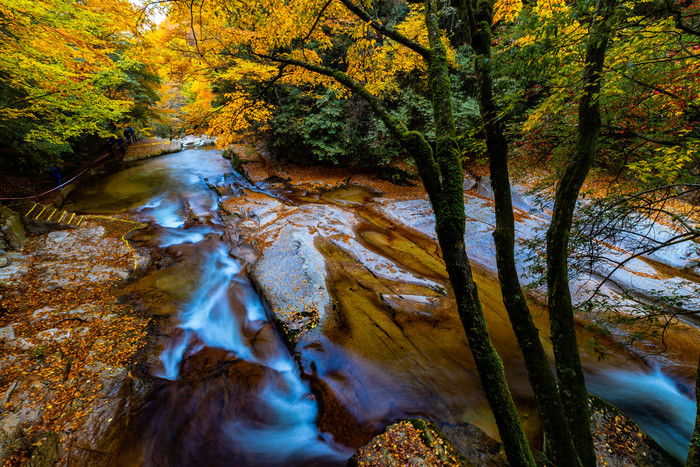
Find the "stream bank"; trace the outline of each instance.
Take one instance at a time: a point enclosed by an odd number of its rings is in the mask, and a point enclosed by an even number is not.
[[[126,235],[131,248],[141,253],[139,274],[122,276],[114,299],[129,305],[126,315],[145,318],[138,323],[146,334],[133,349],[109,413],[95,412],[106,430],[80,444],[62,444],[62,463],[92,464],[153,465],[187,460],[192,465],[222,465],[234,459],[245,465],[339,465],[391,423],[407,417],[433,419],[463,452],[478,446],[493,448],[485,433],[496,435],[459,321],[455,316],[437,247],[430,233],[430,212],[423,209],[420,187],[399,188],[336,170],[336,176],[283,167],[288,177],[237,177],[215,151],[188,151],[126,167],[122,172],[94,180],[72,195],[73,208],[89,215],[138,219],[151,226]],[[475,268],[486,307],[494,312],[488,318],[534,446],[541,443],[534,404],[492,274],[487,267]],[[587,370],[608,382],[607,374],[645,374],[648,365],[633,355],[621,355],[603,363],[588,357]],[[268,314],[245,273],[249,269],[273,314]],[[539,328],[547,330],[545,311],[537,311]],[[391,209],[399,203],[413,203],[416,209]],[[92,230],[84,241],[102,241]],[[65,232],[64,241],[69,241],[80,229]],[[90,262],[87,256],[72,259],[73,263]],[[114,245],[104,245],[104,250],[121,251]],[[397,212],[413,222],[397,221]],[[288,342],[279,339],[278,325]],[[629,452],[617,457],[622,465]]]

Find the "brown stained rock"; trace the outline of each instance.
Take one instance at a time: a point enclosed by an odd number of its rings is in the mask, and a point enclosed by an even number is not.
[[[185,359],[181,371],[185,379],[190,375],[194,375],[196,379],[201,378],[201,376],[210,372],[215,372],[220,370],[224,366],[239,359],[232,352],[222,349],[217,349],[205,347],[205,348]]]
[[[126,153],[124,157],[124,161],[135,161],[172,153],[182,151],[182,144],[178,141],[170,141],[157,138],[149,138],[140,140],[128,146]]]
[[[355,467],[423,466],[427,467],[456,466],[466,466],[479,465],[468,462],[434,423],[421,419],[410,419],[389,425],[383,433],[377,436],[368,444],[360,448],[348,462],[348,466]]]
[[[229,352],[207,348],[187,358],[184,363],[182,375],[175,381],[161,380],[155,384],[151,395],[137,402],[139,406],[116,419],[110,434],[89,461],[89,465],[205,465],[200,458],[203,444],[207,444],[207,465],[250,465],[253,461],[237,448],[226,436],[228,425],[257,426],[274,416],[274,409],[266,402],[263,389],[269,379],[281,378],[277,373],[264,367],[237,358]]]
[[[334,440],[346,446],[360,446],[369,442],[376,433],[381,429],[381,425],[376,427],[364,420],[360,420],[347,405],[344,399],[338,397],[337,390],[324,380],[313,375],[309,378],[319,405],[321,414],[318,421],[319,430],[333,434]]]
[[[42,436],[35,442],[28,461],[24,464],[28,467],[51,467],[61,458],[60,437],[56,432],[48,432]]]
[[[0,206],[0,250],[10,249],[17,250],[21,249],[26,239],[26,233],[24,227],[18,214],[4,206]]]

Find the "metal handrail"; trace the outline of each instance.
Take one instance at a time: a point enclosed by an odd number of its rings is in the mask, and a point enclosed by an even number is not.
[[[112,150],[91,163],[90,165],[73,177],[65,182],[51,189],[40,194],[28,196],[18,197],[0,197],[0,201],[13,201],[28,200],[32,199],[39,198],[62,188],[68,185],[89,170],[95,168],[99,162],[115,154],[117,150],[121,150],[121,146]]]

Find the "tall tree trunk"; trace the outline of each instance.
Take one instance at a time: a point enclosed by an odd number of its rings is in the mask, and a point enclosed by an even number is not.
[[[588,398],[575,330],[574,313],[569,285],[568,264],[569,238],[573,215],[579,192],[590,170],[597,150],[601,122],[600,117],[599,94],[609,32],[608,22],[612,14],[615,0],[602,0],[590,28],[586,51],[586,59],[582,80],[582,94],[579,100],[578,132],[575,152],[557,188],[552,219],[547,232],[547,277],[551,335],[554,349],[560,396],[579,457],[585,466],[596,466],[596,461],[590,425]]]
[[[696,378],[696,386],[695,390],[696,394],[696,418],[694,431],[690,440],[690,447],[686,463],[686,467],[700,467],[700,362],[699,360]]]
[[[427,59],[436,127],[437,149],[434,153],[430,145],[420,133],[408,130],[401,122],[391,115],[377,98],[343,72],[294,59],[264,55],[260,57],[282,63],[300,67],[322,75],[331,77],[365,100],[401,145],[414,159],[435,214],[437,235],[442,254],[457,303],[457,310],[466,334],[479,375],[500,434],[508,461],[513,466],[536,466],[506,381],[502,362],[490,339],[478,294],[472,275],[464,244],[465,221],[462,166],[455,137],[448,64],[445,48],[441,41],[437,20],[435,0],[426,0],[426,21],[431,48],[426,54],[421,50],[421,55]]]
[[[471,44],[474,51],[479,103],[486,138],[495,203],[496,225],[494,237],[498,273],[504,304],[524,358],[530,383],[537,401],[541,422],[548,442],[547,453],[550,460],[557,466],[575,466],[580,464],[567,423],[554,376],[540,339],[539,332],[534,323],[519,281],[515,263],[514,218],[507,160],[508,147],[493,99],[491,71],[491,40],[490,25],[492,21],[491,5],[487,2],[481,2],[478,9],[472,8],[474,25],[470,27]],[[470,21],[469,15],[462,18]]]
[[[426,0],[426,23],[430,47],[430,54],[428,70],[436,129],[436,157],[442,179],[440,196],[433,203],[436,219],[436,230],[442,253],[457,302],[459,315],[464,327],[479,374],[502,439],[509,463],[514,466],[534,466],[535,464],[506,381],[502,363],[490,339],[464,245],[465,222],[463,186],[463,173],[459,149],[456,142],[452,106],[450,79],[446,52],[438,25],[436,4],[434,0]]]

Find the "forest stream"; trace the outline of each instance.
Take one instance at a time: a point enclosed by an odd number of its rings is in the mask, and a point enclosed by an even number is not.
[[[130,290],[168,322],[154,354],[144,360],[154,381],[139,399],[125,409],[124,421],[109,433],[113,465],[344,465],[353,452],[387,424],[408,416],[434,419],[449,436],[467,421],[480,427],[493,437],[498,436],[453,303],[435,240],[399,223],[376,205],[379,194],[368,188],[350,186],[314,193],[270,183],[253,184],[232,172],[230,164],[215,150],[188,150],[124,166],[116,173],[91,179],[70,196],[73,211],[98,214],[126,213],[150,226],[132,235],[131,242],[158,252],[170,259],[133,284]],[[320,254],[325,265],[325,290],[334,306],[298,336],[281,332],[274,315],[277,310],[262,278],[252,283],[245,263],[231,255],[231,224],[219,210],[222,202],[233,204],[253,193],[257,204],[272,203],[288,216],[276,215],[241,234],[243,240],[253,242],[258,228],[277,222],[297,222],[288,219],[302,211],[319,223],[330,215],[344,234],[317,233],[311,225],[300,226],[316,233],[293,239]],[[647,359],[648,345],[617,352],[602,360],[585,347],[582,354],[589,391],[616,405],[677,459],[685,459],[694,422],[693,376],[686,346],[696,339],[673,333],[666,359]],[[502,304],[495,272],[475,264],[475,276],[492,338],[500,354],[531,443],[541,449],[536,407],[517,345]],[[545,308],[532,308],[537,325],[547,335],[548,319]],[[579,343],[591,337],[580,322]],[[221,195],[210,187],[226,186],[231,190]],[[257,247],[264,255],[270,245],[262,241]],[[549,356],[552,346],[543,338]],[[258,270],[255,277],[267,277]]]

